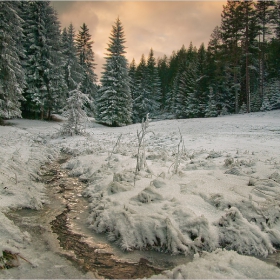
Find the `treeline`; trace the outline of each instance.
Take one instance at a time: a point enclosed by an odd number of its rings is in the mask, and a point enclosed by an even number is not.
[[[125,57],[124,36],[123,28],[119,19],[115,22],[109,40],[104,70],[98,86],[92,47],[93,43],[87,25],[83,24],[77,34],[71,24],[61,32],[58,16],[48,1],[1,1],[0,6],[0,119],[20,117],[50,118],[52,112],[60,112],[71,92],[80,91],[88,96],[85,106],[88,115],[96,116],[97,121],[105,124],[118,126],[140,121],[148,113],[155,118],[178,118],[213,117],[222,114],[280,109],[280,2],[272,1],[228,1],[224,7],[221,17],[221,25],[214,29],[207,47],[202,44],[198,49],[190,43],[188,47],[183,46],[168,57],[166,56],[156,59],[152,49],[146,59],[143,54],[138,65],[133,60],[129,66]]]
[[[94,54],[92,50],[92,41],[87,27],[84,23],[76,36],[72,23],[61,32],[60,25],[56,12],[48,1],[0,1],[0,8],[0,119],[19,117],[50,118],[52,112],[59,112],[64,106],[70,92],[77,88],[90,97],[87,104],[88,112],[93,112],[93,102],[97,89],[96,82],[97,78],[94,72]]]
[[[270,1],[228,1],[223,8],[221,19],[221,25],[213,29],[207,49],[203,43],[198,49],[191,44],[187,48],[184,46],[169,57],[165,56],[158,59],[155,66],[152,49],[146,62],[143,54],[140,64],[136,66],[134,60],[130,66],[130,75],[132,79],[132,91],[134,103],[134,120],[138,121],[148,112],[159,115],[163,112],[171,114],[171,117],[184,118],[217,116],[221,114],[253,112],[263,110],[280,109],[280,2]]]

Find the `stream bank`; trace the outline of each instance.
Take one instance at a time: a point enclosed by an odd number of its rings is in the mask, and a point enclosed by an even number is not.
[[[19,226],[22,231],[28,231],[37,245],[43,246],[48,250],[53,251],[70,261],[74,267],[80,271],[82,275],[86,278],[128,279],[149,277],[160,273],[164,270],[171,269],[176,266],[191,261],[191,259],[181,255],[177,256],[172,256],[165,254],[151,251],[133,252],[123,252],[114,245],[109,243],[103,235],[96,234],[87,227],[86,220],[88,213],[87,207],[88,203],[86,199],[81,195],[86,185],[77,178],[69,176],[68,172],[60,166],[68,160],[69,156],[64,156],[59,160],[48,165],[42,167],[42,179],[46,186],[46,193],[49,198],[50,203],[40,210],[24,209],[10,212],[7,216],[11,219]],[[279,253],[274,255],[269,256],[265,261],[273,264],[279,267]]]
[[[168,255],[151,251],[131,252],[123,252],[113,244],[109,243],[104,235],[96,234],[87,227],[86,220],[88,213],[87,207],[88,202],[81,194],[85,187],[85,183],[81,182],[78,178],[70,177],[67,170],[62,169],[61,165],[70,159],[66,154],[57,161],[46,165],[41,168],[42,180],[46,187],[46,194],[49,200],[49,204],[45,205],[42,210],[23,209],[11,211],[6,216],[13,221],[23,231],[29,232],[32,237],[32,241],[43,243],[46,249],[54,251],[71,262],[84,276],[91,272],[94,278],[123,279],[147,278],[160,273],[164,270],[170,269],[179,264],[186,262],[186,256],[172,256],[172,258]]]

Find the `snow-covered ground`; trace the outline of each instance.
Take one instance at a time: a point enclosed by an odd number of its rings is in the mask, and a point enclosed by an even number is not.
[[[71,154],[73,158],[62,166],[88,184],[83,195],[89,198],[90,212],[87,222],[92,230],[105,234],[112,241],[125,250],[152,249],[171,254],[196,254],[193,262],[159,276],[164,278],[279,278],[280,270],[254,258],[239,254],[265,257],[274,252],[280,242],[280,110],[270,112],[228,116],[216,118],[159,121],[150,123],[145,138],[146,166],[135,176],[138,146],[137,131],[141,131],[141,125],[137,124],[119,128],[112,128],[99,125],[92,121],[88,123],[85,136],[65,137],[58,136],[59,124],[39,121],[11,120],[12,126],[0,127],[0,251],[7,250],[20,253],[36,264],[36,269],[40,270],[41,263],[33,259],[31,251],[23,251],[32,247],[32,241],[27,232],[22,232],[3,214],[12,208],[23,207],[38,209],[48,200],[44,193],[44,187],[39,181],[40,166],[58,157],[60,152]],[[5,271],[4,278],[22,276]],[[221,247],[235,252],[222,251]],[[46,278],[50,278],[46,272]]]

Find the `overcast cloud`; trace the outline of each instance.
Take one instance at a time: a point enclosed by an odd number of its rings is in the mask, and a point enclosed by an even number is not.
[[[215,26],[220,25],[222,8],[226,1],[155,1],[151,2],[147,1],[54,1],[53,5],[57,12],[62,28],[68,27],[71,22],[74,26],[77,33],[83,23],[86,23],[94,41],[93,50],[95,54],[96,72],[100,79],[100,74],[104,60],[104,56],[113,24],[118,16],[123,24],[126,41],[127,53],[126,57],[130,63],[134,57],[137,64],[143,53],[146,58],[152,47],[156,57],[166,54],[167,56],[171,55],[172,51],[180,49],[183,44],[188,47],[192,40],[193,45],[199,47],[203,42],[207,46],[211,34]]]

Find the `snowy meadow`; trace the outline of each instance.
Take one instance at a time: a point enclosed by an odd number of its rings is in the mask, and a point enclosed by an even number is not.
[[[40,167],[59,158],[61,154],[68,154],[71,158],[61,166],[74,177],[78,177],[86,186],[81,193],[88,201],[89,215],[84,222],[93,232],[105,235],[107,240],[127,252],[135,250],[153,250],[169,255],[180,254],[188,256],[194,256],[193,261],[157,276],[159,278],[279,278],[280,269],[266,263],[263,259],[280,249],[280,110],[275,111],[226,116],[215,118],[153,121],[149,122],[140,145],[141,124],[137,124],[115,128],[100,125],[92,120],[87,123],[86,133],[82,136],[60,137],[58,131],[62,123],[25,120],[11,120],[9,125],[0,127],[1,154],[0,171],[0,252],[8,251],[20,254],[29,260],[33,265],[23,262],[19,267],[8,270],[0,270],[0,278],[32,277],[31,269],[34,273],[40,271],[42,278],[50,278],[47,271],[56,266],[51,255],[44,253],[42,249],[39,257],[34,253],[37,249],[28,231],[22,232],[5,214],[12,209],[21,208],[40,209],[51,203],[46,195],[46,186],[40,180]],[[68,268],[63,272],[57,268],[52,271],[52,278],[67,278],[70,274],[67,270],[71,265],[62,263]],[[76,278],[85,278],[79,272],[75,271]]]

